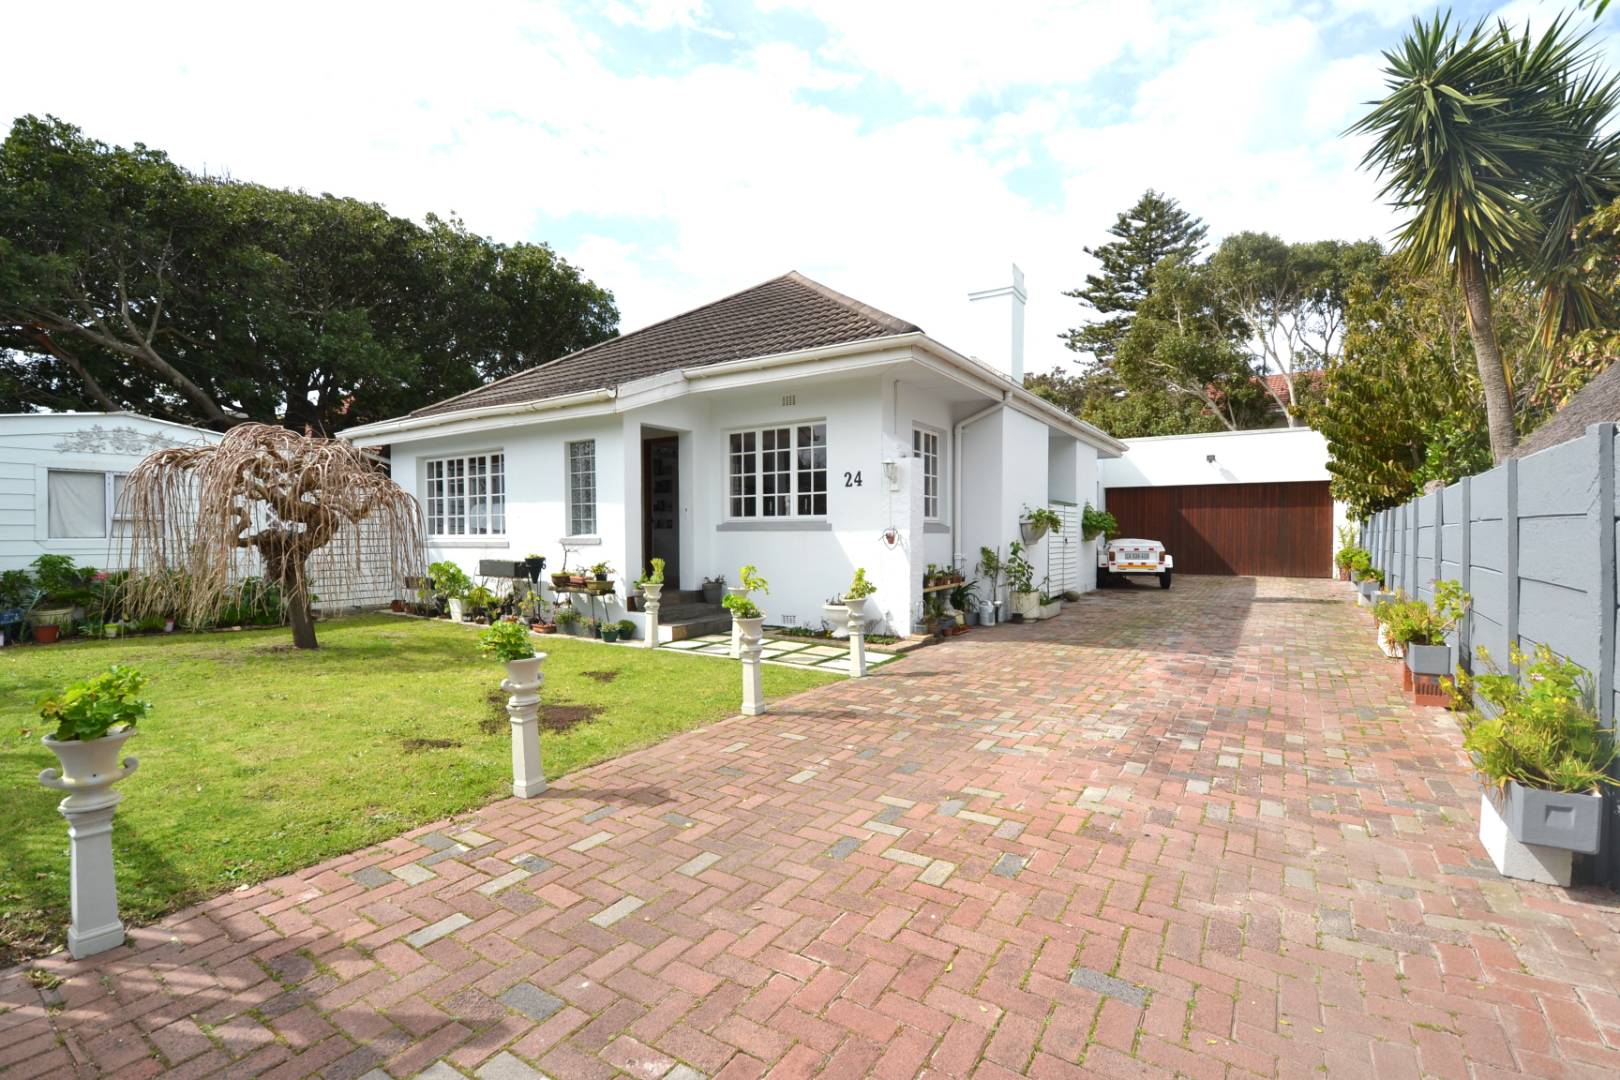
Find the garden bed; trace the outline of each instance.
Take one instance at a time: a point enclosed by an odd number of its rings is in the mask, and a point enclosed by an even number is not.
[[[140,923],[223,890],[282,874],[508,795],[511,782],[509,726],[494,689],[502,674],[499,665],[478,655],[473,627],[382,615],[322,622],[319,651],[293,650],[285,628],[9,647],[0,652],[0,714],[6,723],[0,763],[9,781],[7,859],[0,866],[0,967],[59,946],[69,918],[65,823],[54,809],[59,797],[30,779],[55,761],[43,745],[34,702],[48,691],[117,663],[135,665],[151,676],[152,714],[126,749],[141,759],[141,768],[123,784],[114,840],[122,905],[127,922]],[[551,713],[541,739],[548,777],[554,777],[737,712],[740,690],[734,666],[690,664],[654,649],[591,649],[584,642],[551,636],[534,641],[548,656],[543,697]],[[775,699],[836,680],[830,673],[770,666],[764,673],[766,694]]]

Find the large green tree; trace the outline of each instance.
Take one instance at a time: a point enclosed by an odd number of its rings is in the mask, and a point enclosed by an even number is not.
[[[1074,351],[1090,354],[1097,365],[1108,365],[1129,328],[1132,316],[1151,291],[1157,266],[1167,258],[1190,262],[1201,251],[1208,229],[1201,220],[1182,209],[1176,201],[1149,188],[1128,211],[1120,213],[1108,231],[1114,240],[1083,251],[1098,262],[1097,272],[1087,275],[1084,286],[1064,293],[1104,317],[1072,329],[1065,336],[1066,345]]]
[[[0,147],[0,408],[125,408],[221,429],[246,419],[323,432],[394,415],[606,339],[618,324],[613,298],[543,244],[496,244],[453,221],[429,217],[424,225],[391,215],[374,203],[193,175],[155,149],[104,145],[55,118],[22,117]]]
[[[1491,292],[1507,275],[1526,273],[1543,289],[1543,341],[1585,325],[1599,313],[1571,267],[1579,257],[1571,241],[1577,223],[1620,191],[1620,161],[1614,140],[1604,134],[1618,98],[1615,80],[1603,74],[1586,35],[1572,31],[1568,17],[1556,19],[1539,37],[1480,22],[1467,32],[1451,25],[1450,14],[1415,24],[1398,48],[1385,53],[1387,96],[1350,130],[1374,137],[1363,163],[1384,177],[1383,193],[1410,216],[1399,234],[1400,246],[1422,267],[1448,266],[1460,283],[1486,414],[1493,460],[1502,461],[1516,443],[1512,383],[1495,324]]]

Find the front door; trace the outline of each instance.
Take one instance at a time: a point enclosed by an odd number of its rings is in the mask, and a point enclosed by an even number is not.
[[[679,524],[678,437],[670,436],[643,440],[643,549],[648,560],[656,556],[665,560],[665,588],[672,591],[679,588]],[[647,568],[635,568],[638,577]]]

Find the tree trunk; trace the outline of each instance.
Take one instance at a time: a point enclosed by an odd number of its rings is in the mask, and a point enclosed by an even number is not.
[[[1499,465],[1510,456],[1516,444],[1513,404],[1503,359],[1495,331],[1490,294],[1482,263],[1477,254],[1466,254],[1459,261],[1459,272],[1466,302],[1469,328],[1486,405],[1489,435],[1493,462]]]
[[[299,649],[314,649],[318,648],[311,608],[306,589],[301,583],[286,598],[294,646]]]

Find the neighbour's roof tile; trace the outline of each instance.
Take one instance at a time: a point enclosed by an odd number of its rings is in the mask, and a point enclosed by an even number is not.
[[[834,291],[794,271],[680,315],[515,374],[413,412],[413,418],[494,406],[527,403],[576,392],[614,388],[625,382],[675,370],[921,331],[918,327]]]
[[[1554,414],[1546,420],[1519,443],[1513,455],[1521,458],[1581,436],[1589,425],[1620,420],[1620,363],[1614,363],[1577,392]]]

